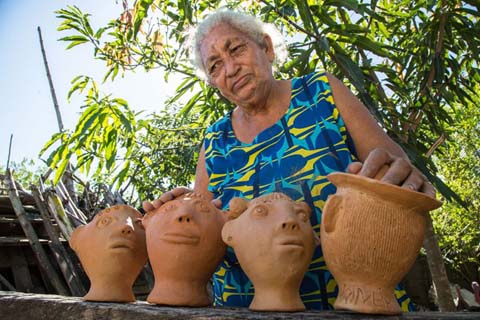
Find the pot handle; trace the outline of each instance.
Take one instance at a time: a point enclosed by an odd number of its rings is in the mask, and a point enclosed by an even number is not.
[[[322,218],[322,222],[324,229],[326,233],[330,233],[334,231],[338,214],[338,211],[342,203],[342,197],[339,195],[330,195],[328,198],[324,208],[323,209]]]

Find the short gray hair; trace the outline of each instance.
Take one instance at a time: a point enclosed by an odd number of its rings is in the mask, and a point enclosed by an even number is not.
[[[189,42],[190,52],[192,56],[192,63],[199,77],[203,79],[207,79],[207,74],[202,61],[200,51],[201,42],[214,27],[222,23],[227,24],[245,34],[259,45],[264,47],[264,34],[268,35],[272,40],[275,57],[274,64],[279,65],[283,64],[286,60],[288,53],[287,48],[282,35],[274,25],[263,22],[253,16],[237,11],[225,9],[221,9],[207,16],[197,27],[190,31]]]

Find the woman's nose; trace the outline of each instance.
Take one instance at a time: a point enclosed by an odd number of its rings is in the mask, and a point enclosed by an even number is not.
[[[229,77],[235,76],[238,72],[239,68],[239,66],[235,60],[234,58],[227,58],[225,61],[224,65],[225,71],[226,76]]]

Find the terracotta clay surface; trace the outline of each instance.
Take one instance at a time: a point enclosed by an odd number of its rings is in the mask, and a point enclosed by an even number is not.
[[[190,193],[166,203],[156,210],[147,213],[143,221],[146,231],[148,253],[154,274],[155,282],[154,288],[147,298],[150,303],[166,305],[199,307],[211,305],[211,300],[207,291],[207,285],[213,273],[225,254],[226,247],[221,238],[221,231],[225,221],[225,213],[217,208],[199,194]]]
[[[93,301],[128,302],[136,301],[131,287],[147,261],[147,254],[144,229],[141,222],[142,215],[135,209],[126,205],[117,205],[99,212],[91,222],[74,230],[69,243],[72,248],[77,254],[84,269],[90,280],[91,284],[88,293],[84,296],[84,300]]]
[[[328,198],[323,211],[321,230],[321,242],[326,264],[339,284],[339,294],[334,305],[335,309],[377,314],[398,314],[402,312],[394,296],[394,288],[409,270],[416,258],[422,245],[426,226],[427,212],[439,207],[442,203],[423,194],[376,180],[356,175],[343,173],[333,173],[326,176],[337,188],[337,192]]]
[[[222,231],[222,238],[229,246],[233,247],[242,268],[254,285],[255,295],[249,309],[267,311],[300,311],[306,309],[300,298],[299,292],[300,284],[311,261],[314,249],[317,243],[310,221],[311,208],[304,202],[295,202],[286,195],[279,193],[273,193],[249,201],[239,198],[232,199],[230,203],[230,219],[225,225]]]

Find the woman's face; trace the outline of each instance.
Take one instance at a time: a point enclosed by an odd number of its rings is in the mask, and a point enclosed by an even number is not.
[[[222,95],[233,103],[240,107],[253,108],[256,106],[264,104],[269,95],[272,84],[274,80],[272,73],[272,63],[274,59],[274,54],[271,40],[266,34],[264,40],[265,44],[261,46],[248,37],[246,34],[241,32],[227,24],[222,23],[211,29],[202,42],[200,48],[200,52],[203,64],[207,74],[210,84],[219,89]]]

